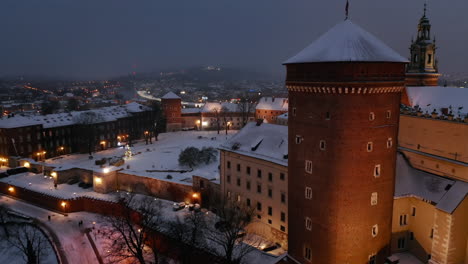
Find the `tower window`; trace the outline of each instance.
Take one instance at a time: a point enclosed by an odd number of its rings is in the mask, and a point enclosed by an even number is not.
[[[247,190],[250,190],[251,188],[251,184],[249,180],[248,182],[247,180],[246,185]]]
[[[241,200],[241,196],[239,195],[237,195],[237,202],[240,202]]]
[[[377,165],[375,165],[374,172],[374,177],[380,177],[381,173],[381,165],[379,164]]]
[[[433,228],[431,229],[430,238],[432,239],[434,236],[434,229]]]
[[[428,56],[427,63],[430,64],[432,63],[432,54],[428,54]]]
[[[312,174],[313,169],[312,162],[313,161],[307,160],[305,162],[305,171],[310,174]]]
[[[312,259],[312,253],[310,248],[308,247],[304,247],[304,258],[309,261],[313,260]]]
[[[418,56],[419,55],[415,54],[413,59],[414,63],[417,63],[418,61]]]
[[[367,145],[367,152],[372,152],[373,150],[373,142],[368,142]]]
[[[377,224],[373,226],[372,229],[372,236],[375,237],[377,236],[378,232],[378,225]]]
[[[389,119],[391,118],[391,112],[389,109],[386,113],[386,118]]]
[[[296,115],[297,110],[295,106],[294,108],[293,106],[292,111],[293,116],[297,116]]]
[[[331,118],[331,113],[330,112],[326,112],[325,118],[326,120],[330,120]]]
[[[286,214],[283,212],[281,212],[281,216],[280,220],[283,222],[287,221],[286,220]]]
[[[387,141],[387,148],[391,148],[393,146],[393,142],[392,138],[388,138]]]
[[[378,201],[378,194],[377,192],[373,192],[371,195],[371,204],[372,206],[377,205]]]
[[[325,140],[321,140],[320,143],[320,150],[325,150],[326,148],[326,141]]]
[[[296,144],[300,144],[303,140],[303,137],[299,135],[296,135],[295,140]]]
[[[311,231],[312,229],[312,222],[311,218],[307,217],[306,216],[305,222],[305,226],[307,230]]]
[[[269,188],[268,191],[268,197],[272,198],[273,195],[272,194],[273,192],[271,188]]]
[[[312,188],[308,187],[305,187],[305,198],[310,200],[311,198],[312,200]]]
[[[375,116],[374,112],[370,112],[369,116],[369,120],[371,121],[375,120]]]

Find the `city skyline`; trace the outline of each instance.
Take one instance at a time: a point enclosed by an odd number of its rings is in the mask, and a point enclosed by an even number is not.
[[[296,51],[301,49],[344,18],[345,1],[332,0],[325,3],[308,3],[304,0],[286,3],[278,0],[270,1],[223,3],[212,0],[194,3],[187,1],[166,3],[143,1],[131,6],[126,1],[101,1],[97,3],[86,1],[79,2],[47,0],[40,3],[5,1],[0,4],[0,21],[8,26],[0,30],[4,39],[0,53],[3,59],[0,65],[0,76],[29,75],[85,79],[101,79],[127,74],[133,71],[150,72],[172,67],[186,67],[204,65],[219,65],[225,67],[239,67],[272,74],[281,78],[285,75],[282,63]],[[418,19],[422,16],[424,1],[407,1],[377,2],[366,0],[357,2],[350,2],[350,19],[381,39],[403,56],[408,58],[411,37],[416,35]],[[465,42],[463,38],[468,26],[463,10],[467,10],[468,4],[461,0],[454,0],[447,12],[447,6],[440,2],[428,2],[428,16],[433,26],[432,33],[437,37],[439,68],[441,73],[458,72],[467,67],[466,58],[462,56]]]

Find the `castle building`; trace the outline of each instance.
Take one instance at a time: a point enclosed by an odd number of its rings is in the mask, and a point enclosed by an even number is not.
[[[256,120],[263,120],[263,122],[268,123],[277,124],[277,117],[288,112],[288,98],[263,97],[259,101],[256,107]]]
[[[161,97],[161,106],[164,113],[166,120],[166,132],[180,131],[182,129],[181,106],[181,98],[172,92],[170,92]]]
[[[286,84],[289,94],[289,154],[288,175],[292,175],[288,183],[288,237],[289,258],[298,263],[326,264],[331,263],[382,263],[390,254],[392,227],[393,200],[395,181],[396,147],[401,93],[405,86],[405,67],[408,61],[382,42],[349,20],[338,24],[301,52],[285,62],[287,70]]]
[[[411,53],[410,58],[410,62],[407,67],[406,86],[437,86],[439,76],[436,55],[436,43],[435,36],[432,40],[431,31],[431,25],[429,20],[426,15],[426,4],[424,8],[424,13],[419,22],[416,40],[412,40],[410,49]]]

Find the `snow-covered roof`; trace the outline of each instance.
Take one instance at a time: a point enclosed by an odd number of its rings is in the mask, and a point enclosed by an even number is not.
[[[277,119],[288,120],[288,113],[284,113],[284,114],[277,116]]]
[[[444,87],[435,86],[433,87],[407,87],[406,89],[409,99],[411,106],[415,106],[418,105],[424,112],[427,111],[430,113],[435,109],[438,111],[442,108],[448,108],[452,105],[452,110],[455,115],[458,111],[459,107],[464,107],[459,111],[462,113],[468,113],[468,89],[464,88]]]
[[[200,108],[182,108],[181,110],[182,114],[189,114],[200,113],[202,109]]]
[[[220,149],[229,151],[256,158],[268,161],[285,166],[288,166],[288,127],[277,125],[264,123],[258,126],[256,122],[250,122],[240,131],[228,141],[221,145]]]
[[[0,118],[0,128],[12,128],[36,125],[41,125],[46,128],[75,125],[81,114],[86,113],[94,113],[100,117],[96,123],[116,121],[119,118],[129,117],[129,113],[141,112],[149,110],[149,108],[134,102],[124,105],[106,107],[85,111],[75,111],[68,113],[63,113],[44,115],[34,115],[28,116],[24,115],[16,115],[10,118],[6,117]]]
[[[168,92],[168,93],[164,95],[161,99],[182,99],[179,96],[172,92]]]
[[[218,110],[218,111],[223,108],[227,109],[230,112],[238,112],[239,110],[238,104],[231,103],[227,102],[220,103],[214,102],[207,102],[202,109],[202,112],[207,113],[212,112],[216,110]]]
[[[408,62],[408,60],[400,55],[374,36],[349,20],[345,20],[332,28],[318,39],[299,53],[286,61],[284,64],[304,63],[323,62],[347,62],[351,61],[356,62]]]
[[[468,194],[468,183],[461,181],[449,179],[429,173],[415,169],[410,165],[400,152],[397,156],[397,164],[395,188],[395,197],[415,196],[432,202],[436,204],[436,208],[451,214],[465,198]]]
[[[256,107],[257,110],[261,109],[262,110],[286,111],[288,111],[288,98],[284,98],[266,97],[262,97],[259,101]]]

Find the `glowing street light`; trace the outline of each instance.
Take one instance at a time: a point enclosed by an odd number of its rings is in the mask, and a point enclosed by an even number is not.
[[[61,204],[62,207],[65,208],[67,204],[64,200]]]
[[[13,193],[15,189],[14,188],[14,187],[10,186],[8,189],[8,191],[12,193],[12,191]]]
[[[108,168],[104,168],[103,170],[104,171],[102,172],[106,174],[110,172],[110,169]]]
[[[29,162],[25,162],[24,165],[24,167],[29,168],[30,168],[30,163]]]
[[[102,178],[96,177],[95,180],[96,184],[101,184],[102,182]]]

